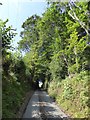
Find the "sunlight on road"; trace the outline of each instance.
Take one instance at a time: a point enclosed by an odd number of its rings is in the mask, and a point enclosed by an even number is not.
[[[44,118],[42,117],[47,118],[60,118],[67,117],[53,101],[45,91],[36,91],[29,102],[25,112],[23,116],[23,118],[39,118],[41,117]]]

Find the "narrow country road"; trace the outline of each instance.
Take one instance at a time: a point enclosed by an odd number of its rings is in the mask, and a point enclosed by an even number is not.
[[[65,115],[55,103],[54,101],[53,103],[53,101],[45,91],[36,91],[33,95],[28,104],[24,114],[23,117],[24,118],[33,118],[33,120],[36,118],[38,118],[38,120],[50,120],[48,119],[53,120],[59,120],[63,118],[65,120],[67,119],[67,115]]]

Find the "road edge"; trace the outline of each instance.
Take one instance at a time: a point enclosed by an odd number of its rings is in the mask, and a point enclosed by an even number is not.
[[[30,90],[32,91],[27,92],[25,98],[25,99],[20,108],[17,114],[16,113],[16,118],[22,118],[25,111],[27,107],[28,103],[35,91],[34,90]]]

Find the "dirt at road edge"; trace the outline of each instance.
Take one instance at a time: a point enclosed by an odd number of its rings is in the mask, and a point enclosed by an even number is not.
[[[25,99],[18,112],[16,115],[16,118],[22,118],[23,115],[25,111],[29,101],[30,100],[32,96],[35,91],[33,90],[32,90],[28,92],[27,93],[25,97]]]

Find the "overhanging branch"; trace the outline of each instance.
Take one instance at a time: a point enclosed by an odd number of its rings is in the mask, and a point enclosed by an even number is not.
[[[72,17],[72,19],[76,20],[86,32],[88,36],[89,34],[88,29],[84,22],[83,22],[78,18],[76,14],[72,8],[71,4],[69,2],[69,4],[71,11],[70,11],[67,13],[71,16],[69,17]],[[71,12],[72,12],[72,13],[71,14]]]

